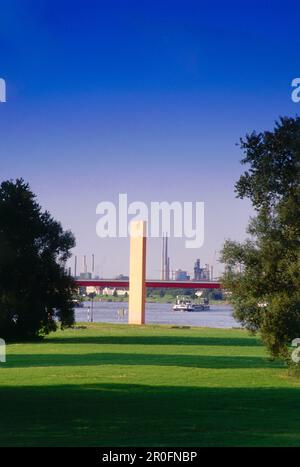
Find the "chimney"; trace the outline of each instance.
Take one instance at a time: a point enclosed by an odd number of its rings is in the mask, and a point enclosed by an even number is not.
[[[165,257],[165,244],[164,233],[162,239],[163,240],[162,247],[162,253],[161,270],[161,280],[165,280],[165,261],[164,263]]]

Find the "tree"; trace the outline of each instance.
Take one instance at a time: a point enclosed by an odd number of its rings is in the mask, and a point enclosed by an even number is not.
[[[22,178],[15,181],[3,181],[0,186],[0,336],[6,338],[20,338],[35,337],[56,330],[58,320],[63,328],[74,324],[74,313],[72,299],[74,288],[73,279],[65,273],[65,262],[70,256],[70,249],[74,247],[75,241],[73,234],[69,231],[63,231],[61,224],[53,219],[47,210],[43,212],[29,186]]]
[[[251,200],[256,216],[250,220],[248,228],[249,239],[242,243],[229,240],[225,242],[220,258],[225,264],[225,273],[223,279],[223,285],[230,293],[235,316],[245,327],[254,332],[260,331],[263,340],[273,357],[289,358],[288,346],[293,339],[300,336],[300,159],[300,117],[290,118],[285,117],[276,122],[274,130],[246,135],[246,139],[240,141],[245,156],[241,163],[249,165],[249,169],[245,171],[236,184],[235,189],[238,198],[247,198]]]
[[[221,300],[223,299],[223,295],[222,290],[218,289],[204,289],[203,291],[202,298],[206,298],[210,300]]]

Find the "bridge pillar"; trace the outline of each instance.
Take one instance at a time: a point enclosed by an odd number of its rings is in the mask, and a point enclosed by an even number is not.
[[[147,226],[145,221],[133,221],[130,225],[130,266],[129,289],[129,309],[128,320],[129,324],[135,324],[140,325],[145,323],[145,302],[146,288],[145,284],[146,268],[146,244]]]

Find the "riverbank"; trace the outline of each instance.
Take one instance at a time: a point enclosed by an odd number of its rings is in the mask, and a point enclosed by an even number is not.
[[[121,303],[128,303],[129,299],[128,296],[117,296],[99,295],[92,301],[96,302]],[[161,303],[165,304],[167,303],[171,304],[175,303],[176,297],[170,294],[166,294],[163,296],[158,296],[160,295],[154,296],[146,297],[146,303]],[[218,305],[229,305],[229,302],[226,300],[215,300],[211,299],[209,304]],[[199,299],[191,299],[195,302],[199,302]],[[84,297],[85,302],[89,297]]]
[[[258,339],[241,330],[204,329],[198,328],[175,328],[171,326],[141,326],[89,324],[82,328],[53,333],[40,342],[8,345],[7,362],[1,366],[0,377],[1,416],[0,421],[0,446],[7,446],[211,446],[300,446],[300,422],[299,415],[300,381],[289,377],[282,363],[270,361]]]

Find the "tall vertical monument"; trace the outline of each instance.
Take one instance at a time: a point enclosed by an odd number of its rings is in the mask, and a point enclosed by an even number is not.
[[[130,225],[130,266],[129,289],[129,309],[128,320],[129,324],[136,324],[140,325],[145,323],[145,305],[146,287],[145,283],[146,277],[146,246],[147,226],[145,221],[133,221]]]

